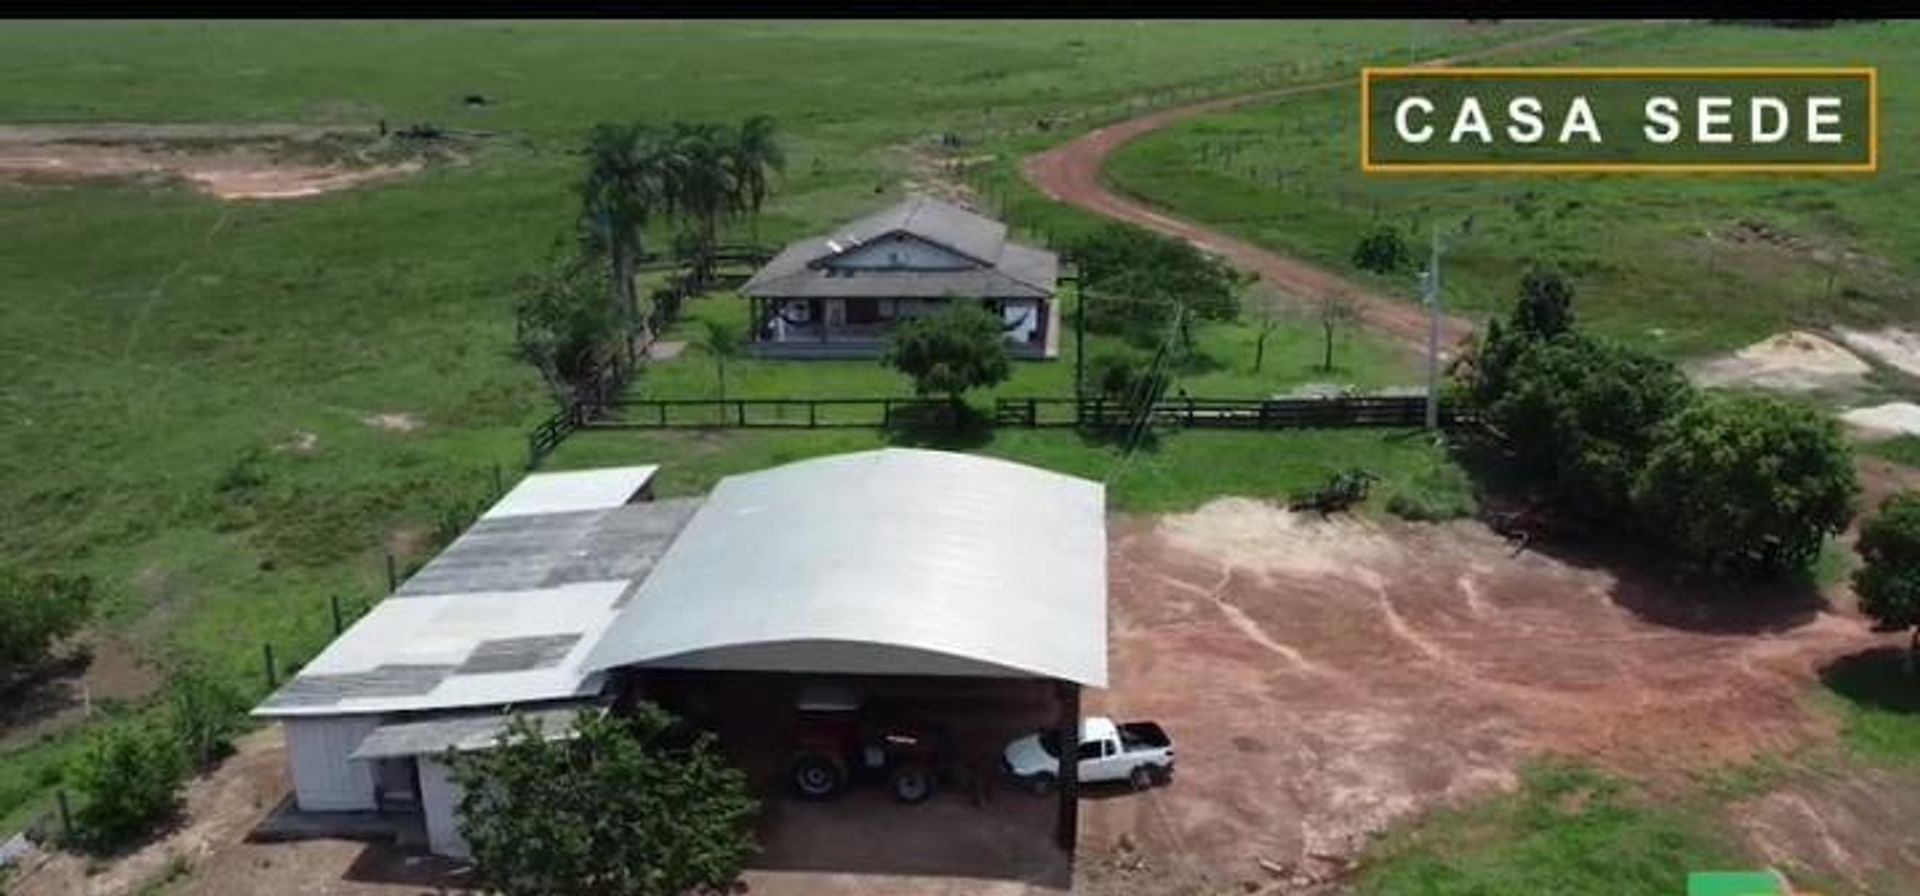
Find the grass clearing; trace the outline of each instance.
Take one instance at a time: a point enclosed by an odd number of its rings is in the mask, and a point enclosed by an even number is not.
[[[1867,454],[1884,458],[1909,467],[1920,468],[1920,436],[1901,436],[1896,438],[1870,441],[1858,443],[1859,450]]]
[[[1625,177],[1601,175],[1368,176],[1355,165],[1357,88],[1342,88],[1248,109],[1200,117],[1146,136],[1114,153],[1106,173],[1117,187],[1162,207],[1402,294],[1412,295],[1412,274],[1382,278],[1355,270],[1349,256],[1359,238],[1379,222],[1399,227],[1423,258],[1428,229],[1439,228],[1446,242],[1447,303],[1479,317],[1507,308],[1528,262],[1554,258],[1574,273],[1578,311],[1602,331],[1676,357],[1740,346],[1791,326],[1894,323],[1919,318],[1920,222],[1903,212],[1920,168],[1890,155],[1877,175],[1861,177]],[[1618,29],[1502,61],[1538,63],[1739,65],[1772,58],[1800,65],[1877,65],[1882,72],[1882,146],[1910,145],[1920,116],[1920,94],[1904,74],[1920,74],[1920,24],[1871,21],[1818,30],[1687,24]]]
[[[802,431],[750,430],[589,431],[575,435],[548,461],[549,470],[617,464],[661,463],[657,489],[663,495],[700,495],[723,476],[822,455],[897,445],[978,452],[1108,482],[1110,508],[1129,512],[1172,512],[1190,510],[1221,494],[1281,499],[1298,490],[1316,486],[1338,470],[1358,465],[1380,475],[1368,509],[1381,510],[1390,495],[1403,492],[1433,503],[1471,507],[1470,487],[1445,452],[1419,431],[1379,430],[1236,432],[1230,431],[1165,431],[1147,443],[1122,467],[1123,445],[1069,430],[1002,428],[971,433],[889,434],[865,428]]]
[[[892,201],[915,170],[910,150],[951,133],[968,153],[1005,158],[1025,140],[1056,140],[1065,128],[1181,96],[1232,92],[1525,35],[1551,26],[1404,22],[1138,23],[682,22],[27,22],[0,31],[0,107],[7,122],[155,122],[433,125],[478,132],[468,163],[294,202],[222,202],[187,188],[114,181],[0,183],[1,355],[9,374],[0,386],[0,563],[91,573],[102,586],[102,624],[161,657],[175,650],[199,656],[256,694],[264,690],[260,644],[272,641],[284,673],[329,640],[329,599],[369,600],[384,592],[383,543],[419,543],[444,512],[487,495],[497,466],[511,479],[524,458],[526,429],[551,410],[537,375],[510,358],[512,281],[552,251],[575,211],[576,145],[589,125],[608,120],[777,116],[788,140],[789,169],[758,229],[767,242],[814,232]],[[794,444],[742,434],[720,450],[685,446],[664,481],[693,483],[797,453],[864,448],[877,436],[840,433]],[[0,819],[43,808],[75,732],[0,754]],[[742,390],[905,389],[895,375],[864,366],[742,370]],[[1142,502],[1202,489],[1204,460],[1186,456],[1172,471],[1141,476]],[[1103,449],[1030,446],[1027,455],[1096,468]],[[709,366],[695,354],[659,374],[696,393]],[[1066,382],[1065,364],[1026,367],[1033,388]],[[375,424],[398,413],[423,424],[408,432]],[[582,457],[610,442],[580,437]]]
[[[1364,896],[1487,896],[1532,893],[1560,896],[1671,896],[1685,891],[1687,871],[1747,867],[1738,850],[1715,832],[1710,817],[1669,801],[1653,801],[1618,779],[1575,765],[1547,763],[1524,770],[1518,793],[1459,808],[1437,811],[1416,825],[1396,832],[1374,848],[1363,864],[1356,891]]]
[[[1905,674],[1903,649],[1883,648],[1839,659],[1821,675],[1842,722],[1842,737],[1849,750],[1864,760],[1920,771],[1920,679]]]
[[[1366,389],[1419,382],[1422,374],[1411,356],[1354,326],[1336,330],[1333,370],[1322,370],[1324,342],[1317,323],[1297,315],[1281,316],[1269,335],[1259,372],[1253,369],[1258,329],[1250,314],[1237,321],[1205,323],[1196,327],[1194,355],[1175,371],[1169,395],[1181,390],[1198,398],[1265,398],[1306,383],[1336,382]],[[743,356],[726,360],[726,396],[730,398],[857,397],[911,396],[910,380],[877,360],[781,360]],[[640,398],[720,398],[719,369],[706,345],[708,320],[744,333],[748,312],[745,302],[733,293],[716,293],[688,301],[682,319],[661,338],[687,342],[686,350],[671,360],[651,362],[630,387],[629,394]],[[1075,335],[1070,321],[1078,297],[1069,289],[1064,296],[1060,357],[1043,361],[1014,361],[1011,379],[992,390],[981,390],[975,397],[1070,397],[1074,392]],[[1086,350],[1087,362],[1125,345],[1119,338],[1090,333]]]

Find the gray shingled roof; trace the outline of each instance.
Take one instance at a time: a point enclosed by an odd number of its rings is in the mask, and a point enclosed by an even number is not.
[[[642,579],[701,503],[697,497],[620,506],[612,509],[483,518],[395,592],[397,597],[546,588],[576,582]]]
[[[1006,225],[965,209],[926,196],[915,196],[880,212],[862,218],[830,234],[805,238],[789,244],[741,287],[742,294],[764,298],[816,298],[837,297],[910,298],[976,297],[995,299],[1022,298],[1050,299],[1056,289],[1060,263],[1054,253],[1006,239]],[[865,269],[857,271],[831,270],[821,262],[891,233],[905,233],[982,262],[983,268],[957,270]]]

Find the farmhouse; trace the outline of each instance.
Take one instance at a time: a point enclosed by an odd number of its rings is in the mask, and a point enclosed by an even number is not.
[[[927,196],[915,196],[829,233],[790,243],[741,288],[752,305],[752,351],[762,356],[798,358],[878,357],[892,328],[900,321],[938,311],[956,301],[979,301],[1002,320],[1011,355],[1022,358],[1054,358],[1058,352],[1059,312],[1054,300],[1060,264],[1054,253],[1009,240],[1005,224]]]
[[[1105,687],[1107,671],[1104,491],[1095,483],[995,459],[935,451],[888,449],[820,458],[726,478],[705,498],[650,500],[653,466],[530,475],[431,562],[354,625],[254,711],[283,724],[295,807],[299,812],[375,814],[400,820],[440,854],[465,854],[455,814],[460,794],[443,759],[448,750],[489,749],[512,711],[536,715],[547,730],[562,731],[576,713],[618,711],[634,699],[652,699],[720,734],[722,745],[760,789],[777,798],[789,780],[795,722],[803,695],[827,689],[963,708],[992,750],[1024,726],[1077,731],[1080,687]],[[1058,841],[1071,848],[1076,814],[1069,762],[1054,821]]]

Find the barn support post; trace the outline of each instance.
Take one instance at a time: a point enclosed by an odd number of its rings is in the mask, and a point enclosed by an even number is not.
[[[1079,786],[1077,771],[1077,754],[1080,737],[1080,689],[1078,685],[1066,682],[1058,682],[1057,689],[1059,712],[1057,741],[1061,755],[1059,779],[1056,842],[1071,856],[1077,845]]]

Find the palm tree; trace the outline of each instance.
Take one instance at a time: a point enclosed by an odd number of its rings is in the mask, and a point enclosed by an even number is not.
[[[755,115],[744,120],[737,129],[731,159],[735,168],[734,180],[748,214],[753,242],[759,243],[758,216],[770,192],[769,173],[784,172],[786,161],[784,151],[778,140],[775,120],[768,115]]]
[[[659,134],[639,124],[599,124],[589,132],[586,151],[588,158],[587,174],[580,187],[583,201],[581,219],[584,248],[589,256],[605,258],[610,266],[609,309],[617,321],[633,321],[639,318],[633,285],[636,261],[642,254],[642,235],[652,216],[663,210],[665,194]]]
[[[703,285],[711,281],[719,225],[743,206],[743,195],[736,185],[734,167],[728,159],[733,144],[724,128],[716,124],[675,122],[664,147],[663,170],[667,203],[675,215],[686,220],[693,250],[693,282]]]

